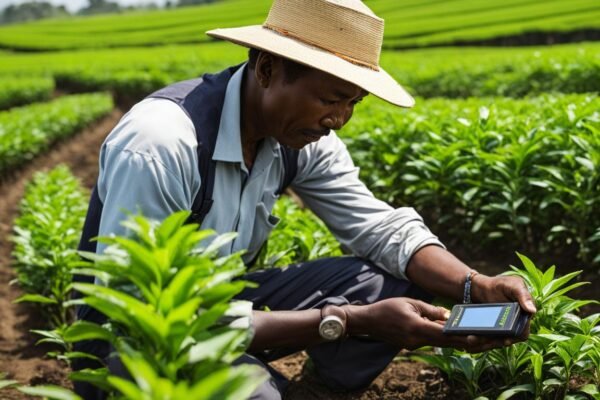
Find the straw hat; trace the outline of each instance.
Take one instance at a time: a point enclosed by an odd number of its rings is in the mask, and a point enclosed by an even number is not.
[[[323,71],[352,83],[392,104],[404,107],[413,107],[414,99],[388,74],[379,65],[384,28],[384,20],[378,17],[360,0],[274,0],[265,24],[244,27],[212,30],[206,33],[212,37],[228,40],[237,44],[267,51]]]

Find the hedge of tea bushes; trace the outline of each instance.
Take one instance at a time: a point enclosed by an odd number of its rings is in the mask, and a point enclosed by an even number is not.
[[[597,29],[599,25],[600,8],[595,0],[572,0],[568,2],[554,0],[542,3],[525,0],[490,0],[483,2],[474,2],[470,0],[455,0],[447,2],[371,0],[368,5],[376,14],[385,19],[384,47],[390,48],[446,45],[462,41],[475,41],[533,33],[543,36],[553,37],[558,33],[573,33],[585,29]],[[272,0],[229,0],[201,6],[83,17],[53,19],[24,24],[15,24],[0,28],[0,46],[4,48],[34,51],[63,50],[69,49],[144,46],[180,43],[205,43],[211,40],[204,32],[210,29],[262,24],[267,16]]]
[[[381,64],[412,93],[422,97],[447,97],[451,98],[493,96],[519,97],[547,92],[575,93],[596,92],[600,91],[600,43],[583,43],[568,45],[539,47],[505,48],[445,48],[404,52],[383,52]]]
[[[26,186],[24,195],[19,205],[19,215],[14,222],[14,234],[12,238],[14,245],[12,255],[17,274],[17,281],[20,287],[26,293],[19,301],[39,302],[47,318],[44,328],[57,328],[70,322],[68,311],[62,304],[69,299],[72,277],[70,272],[72,263],[78,261],[79,257],[76,251],[87,209],[89,196],[67,167],[63,165],[48,172],[38,172]]]
[[[47,103],[39,103],[6,111],[0,113],[0,177],[9,174],[12,169],[32,159],[37,155],[45,150],[58,139],[69,137],[99,118],[109,113],[113,107],[113,102],[110,94],[97,93],[62,97]]]
[[[586,265],[600,264],[600,97],[589,95],[548,95],[522,100],[499,98],[474,98],[463,100],[434,99],[417,101],[416,108],[409,110],[398,110],[375,101],[368,101],[341,133],[347,142],[356,163],[361,169],[361,176],[378,197],[396,206],[413,206],[425,216],[428,224],[447,238],[459,238],[473,249],[491,244],[497,249],[516,249],[535,254],[574,256]]]
[[[430,363],[439,368],[447,377],[451,385],[460,388],[466,392],[469,398],[506,400],[511,399],[596,399],[600,397],[600,314],[593,314],[585,317],[579,315],[579,308],[598,301],[574,299],[568,296],[572,290],[590,282],[577,282],[577,277],[582,271],[576,271],[563,276],[555,276],[555,266],[543,270],[539,268],[528,258],[519,254],[523,267],[511,267],[509,274],[521,276],[525,281],[536,304],[537,314],[531,319],[530,334],[526,341],[478,354],[471,354],[455,349],[435,349],[434,353],[417,354],[411,358]]]
[[[54,89],[54,80],[51,78],[38,76],[30,77],[6,76],[8,77],[0,77],[0,110],[23,105],[34,102],[44,101],[50,98]]]
[[[426,97],[463,97],[487,95],[496,95],[516,97],[550,91],[572,93],[600,91],[600,44],[591,43],[527,48],[449,48],[393,52],[383,52],[381,65],[413,93]],[[172,46],[33,54],[12,54],[4,58],[0,66],[0,76],[52,74],[60,89],[73,92],[104,90],[111,90],[117,97],[138,100],[153,91],[175,81],[193,78],[207,72],[214,72],[247,60],[247,51],[242,47],[224,43],[213,43],[200,46]]]

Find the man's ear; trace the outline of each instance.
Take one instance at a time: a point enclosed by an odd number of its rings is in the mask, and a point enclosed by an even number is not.
[[[273,79],[273,74],[275,67],[274,65],[277,61],[275,56],[270,53],[261,50],[257,58],[255,69],[255,77],[260,87],[264,88],[268,88],[271,84]]]

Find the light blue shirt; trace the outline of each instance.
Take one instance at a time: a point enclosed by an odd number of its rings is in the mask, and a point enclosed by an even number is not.
[[[140,211],[149,218],[161,220],[177,210],[189,210],[201,185],[198,163],[196,133],[191,120],[178,105],[166,99],[146,99],[134,106],[122,119],[106,139],[101,149],[98,193],[103,205],[99,235],[128,234],[120,224],[125,217],[123,210],[134,212]],[[374,196],[359,179],[358,172],[344,143],[333,132],[303,148],[299,154],[297,175],[291,186],[309,208],[324,221],[342,245],[358,256],[367,258],[396,277],[405,278],[405,270],[410,257],[422,246],[433,244],[444,247],[436,236],[431,233],[415,210],[407,207],[394,209]],[[221,250],[226,255],[246,248],[245,261],[252,260],[279,220],[271,211],[277,198],[276,193],[284,173],[279,143],[270,137],[262,141],[250,175],[243,161],[240,125],[240,93],[244,68],[239,68],[228,84],[213,159],[217,162],[212,207],[202,224],[202,228],[212,228],[218,233],[238,232],[236,239]],[[99,243],[98,253],[106,248]]]

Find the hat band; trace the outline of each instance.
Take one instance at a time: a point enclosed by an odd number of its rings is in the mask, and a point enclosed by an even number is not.
[[[374,64],[363,61],[347,55],[341,54],[331,49],[325,47],[321,45],[295,35],[284,29],[273,26],[265,22],[262,27],[274,31],[286,37],[292,38],[301,42],[328,52],[351,63],[362,67],[366,67],[370,69],[375,71],[379,71],[379,66]]]

